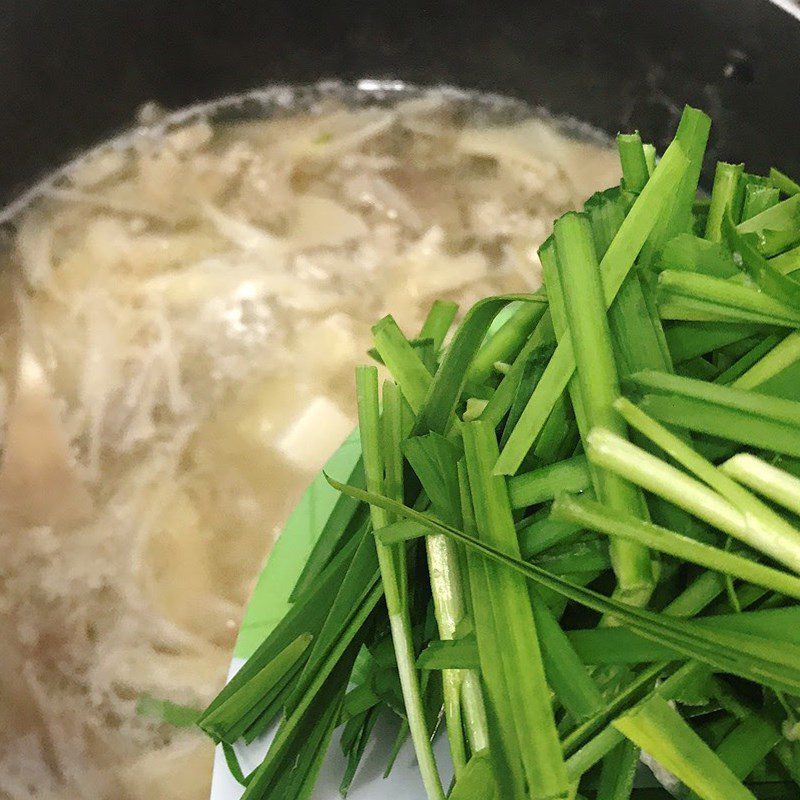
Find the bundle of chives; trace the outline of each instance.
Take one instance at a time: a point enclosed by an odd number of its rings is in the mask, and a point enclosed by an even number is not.
[[[588,199],[582,212],[561,216],[540,251],[546,292],[486,298],[469,310],[445,345],[457,310],[438,300],[418,335],[409,338],[389,316],[374,325],[374,355],[391,374],[380,393],[376,368],[360,367],[356,379],[363,456],[341,493],[295,589],[291,611],[197,722],[222,746],[249,800],[308,798],[334,730],[340,724],[347,765],[342,791],[349,787],[381,712],[399,720],[392,762],[406,737],[411,737],[428,799],[635,800],[648,796],[635,767],[640,747],[683,783],[692,798],[753,800],[764,781],[793,797],[800,785],[794,742],[784,736],[800,712],[800,528],[800,285],[791,274],[800,267],[800,185],[776,169],[763,178],[730,164],[718,164],[709,204],[695,202],[709,118],[687,108],[675,139],[659,161],[637,133],[618,137],[623,182]],[[256,737],[278,716],[283,720],[264,760],[251,776],[241,775],[231,744]],[[451,787],[444,786],[430,740],[441,715],[456,775]]]

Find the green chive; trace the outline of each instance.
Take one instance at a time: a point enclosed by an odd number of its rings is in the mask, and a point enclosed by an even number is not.
[[[684,377],[649,371],[630,376],[626,383],[629,395],[642,398],[639,405],[651,415],[666,423],[792,455],[800,455],[800,402]]]
[[[718,756],[714,753],[669,704],[665,699],[657,695],[648,700],[645,704],[623,715],[612,724],[629,739],[651,755],[663,766],[679,778],[705,800],[755,800],[754,796],[737,778]]]
[[[741,453],[734,456],[723,464],[720,469],[731,477],[791,511],[796,514],[800,514],[800,479],[793,475],[749,453]]]
[[[405,575],[399,574],[397,550],[376,542],[383,586],[409,725],[428,800],[443,800],[444,794],[430,742],[416,666],[408,609],[405,603]],[[362,447],[367,488],[371,492],[380,493],[384,492],[384,464],[381,448],[381,430],[379,409],[377,368],[371,367],[359,367],[356,374],[356,382]],[[374,529],[385,527],[392,521],[384,508],[373,505],[370,510]]]
[[[741,217],[741,221],[746,221],[777,204],[780,199],[780,194],[778,188],[759,184],[747,183],[745,187],[743,207]]]
[[[773,267],[753,241],[755,237],[741,232],[742,226],[735,227],[727,214],[722,225],[725,239],[739,265],[755,284],[768,294],[780,301],[795,308],[800,305],[800,284]],[[800,239],[800,203],[798,203],[798,219],[797,232]],[[758,216],[762,217],[770,211]]]
[[[582,491],[589,486],[591,480],[585,456],[577,456],[571,459],[559,462],[528,473],[524,473],[509,479],[508,485],[512,508],[524,508],[552,499],[561,492],[577,492]]]
[[[391,316],[386,316],[372,328],[376,348],[415,414],[421,409],[432,381],[432,376]]]
[[[722,219],[729,211],[735,220],[739,217],[742,197],[740,192],[741,180],[744,170],[744,165],[719,162],[716,167],[715,177],[712,189],[711,199],[705,233],[705,238],[718,243],[722,240]]]
[[[603,614],[607,614],[646,638],[665,644],[692,658],[702,661],[715,668],[791,693],[800,692],[800,648],[752,635],[704,629],[701,635],[690,625],[663,614],[656,614],[586,589],[521,560],[486,542],[386,497],[345,485],[328,478],[334,488],[410,519],[426,522],[434,529],[462,542],[470,548],[542,587],[553,590],[578,603]]]
[[[656,167],[656,162],[657,152],[655,146],[651,143],[644,143],[643,146],[645,156],[645,160],[648,168],[648,174],[652,175]]]
[[[459,447],[437,434],[408,439],[404,442],[402,450],[430,499],[437,515],[444,520],[456,524],[461,524],[460,499],[457,471],[457,464],[460,454]],[[468,618],[457,545],[442,534],[433,534],[425,537],[431,586],[439,635],[442,640],[449,641],[456,639],[458,627]],[[453,759],[457,774],[466,766],[466,752],[463,746],[462,729],[462,697],[465,705],[470,705],[469,717],[472,721],[469,733],[473,750],[481,750],[488,746],[485,724],[479,724],[485,716],[482,697],[476,675],[472,676],[465,687],[464,682],[468,676],[460,671],[446,670],[443,674],[445,715]]]
[[[484,343],[475,355],[468,369],[467,378],[468,383],[481,384],[488,380],[493,371],[495,362],[513,360],[518,354],[548,307],[541,303],[521,303],[510,318]]]
[[[677,364],[690,360],[723,347],[729,344],[744,341],[766,330],[763,326],[752,324],[733,324],[721,325],[713,323],[687,322],[673,324],[665,330],[665,334],[673,362]]]
[[[604,533],[612,537],[621,537],[691,563],[753,583],[800,600],[800,577],[759,564],[752,560],[700,542],[651,523],[618,514],[594,501],[564,495],[554,503],[552,512],[556,519],[574,522],[584,527]]]
[[[569,333],[574,352],[586,431],[597,426],[607,427],[622,436],[626,433],[624,425],[612,407],[619,394],[619,383],[603,296],[599,268],[587,219],[577,214],[567,214],[555,222],[554,229],[556,254],[561,271],[560,278]],[[634,602],[645,603],[652,588],[653,579],[648,551],[632,543],[615,543],[612,547],[614,566],[621,594]],[[644,512],[644,503],[638,491],[630,484],[603,470],[598,470],[592,475],[596,496],[615,509],[637,516]]]
[[[800,193],[800,185],[788,176],[776,168],[770,168],[769,178],[772,185],[777,187],[783,193],[790,196]]]
[[[669,269],[674,270],[696,272],[722,278],[728,278],[738,274],[738,269],[728,249],[720,242],[714,242],[700,238],[689,233],[682,233],[667,242],[661,252],[658,265],[659,270]]]
[[[739,388],[753,388],[778,372],[772,373],[773,369],[781,359],[777,355],[764,362],[765,357],[772,352],[781,341],[781,336],[776,334],[765,337],[759,341],[721,373],[715,377],[714,382]],[[745,380],[744,375],[749,375]],[[747,374],[753,371],[752,375]],[[763,366],[758,366],[762,362]]]
[[[793,273],[800,269],[800,246],[799,246],[778,255],[771,257],[768,261],[773,268],[785,275]]]
[[[532,798],[557,798],[567,795],[568,783],[552,713],[530,597],[523,579],[487,562],[484,566],[498,634],[501,638],[499,656],[504,661],[513,718],[519,743],[519,751]],[[465,424],[463,432],[467,467],[478,533],[487,543],[518,556],[519,550],[505,480],[492,474],[492,467],[496,461],[498,448],[493,429],[482,421]]]
[[[597,429],[592,432],[588,453],[590,459],[618,472],[648,490],[657,494],[716,527],[795,570],[800,570],[800,533],[784,520],[678,439],[637,409],[620,404],[619,408],[633,424],[672,456],[701,476],[710,486],[706,486],[682,472],[609,432]]]
[[[427,316],[420,332],[420,339],[432,339],[434,351],[438,353],[442,347],[446,336],[458,311],[458,305],[451,301],[435,300]]]
[[[520,386],[523,380],[526,367],[530,358],[538,351],[547,349],[553,344],[555,339],[550,312],[548,307],[539,323],[493,394],[482,413],[480,419],[496,426],[501,422],[516,401]],[[518,412],[517,419],[522,415]]]
[[[735,387],[742,389],[752,389],[766,382],[800,360],[800,333],[793,332],[772,346],[764,355],[745,372],[730,384]],[[769,343],[773,343],[774,339],[770,338]]]
[[[657,220],[670,192],[674,191],[690,164],[679,141],[675,141],[664,154],[652,176],[633,205],[617,235],[601,261],[600,268],[603,284],[604,301],[607,308],[611,304]],[[565,340],[559,345],[503,450],[495,468],[498,474],[510,475],[516,472],[549,416],[553,406],[566,388],[575,368],[575,361],[570,340]]]
[[[707,321],[751,322],[795,328],[800,324],[800,313],[790,306],[751,287],[700,274],[665,270],[659,274],[658,285],[659,304],[662,318]]]
[[[501,644],[503,632],[496,624],[486,560],[479,554],[468,550],[467,560],[476,638],[482,679],[486,693],[486,712],[490,742],[489,751],[497,784],[503,789],[503,796],[515,800],[526,800],[525,778],[520,753],[520,743],[516,724],[513,716],[510,685],[514,679],[513,675],[508,674]],[[464,529],[477,536],[477,524],[474,512],[471,488],[465,463],[461,460],[458,465],[459,485]]]
[[[650,175],[641,137],[638,132],[631,134],[617,134],[617,143],[623,176],[623,185],[626,190],[637,194],[641,192]]]
[[[800,196],[795,194],[736,226],[737,232],[741,234],[751,233],[756,235],[758,250],[765,256],[776,255],[796,243],[800,238]]]

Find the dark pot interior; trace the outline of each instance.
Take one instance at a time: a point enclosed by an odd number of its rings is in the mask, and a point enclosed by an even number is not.
[[[698,105],[713,115],[715,126],[710,156],[746,162],[755,170],[774,164],[800,174],[798,76],[800,72],[800,12],[786,0],[610,0],[467,3],[460,0],[387,4],[358,0],[281,0],[138,0],[8,0],[0,5],[0,95],[4,98],[0,127],[4,157],[0,162],[0,202],[4,202],[76,152],[129,125],[137,106],[151,99],[171,108],[274,82],[305,83],[325,78],[391,77],[422,84],[446,83],[508,94],[587,121],[610,132],[634,126],[659,144],[668,139],[683,103]]]

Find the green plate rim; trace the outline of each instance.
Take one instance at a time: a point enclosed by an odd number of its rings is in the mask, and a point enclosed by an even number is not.
[[[267,558],[246,608],[234,649],[233,658],[247,659],[281,620],[290,607],[289,596],[338,497],[338,493],[327,483],[323,474],[319,473],[312,481],[291,513]],[[360,438],[356,428],[325,463],[324,471],[339,481],[346,481],[361,454]]]

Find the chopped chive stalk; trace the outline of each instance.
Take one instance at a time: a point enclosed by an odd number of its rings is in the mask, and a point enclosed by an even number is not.
[[[587,454],[591,460],[618,472],[648,491],[658,495],[726,532],[744,529],[744,518],[734,507],[705,485],[626,440],[606,430],[594,429],[588,443]]]
[[[473,800],[473,798],[484,798],[488,800],[499,800],[498,788],[492,767],[490,754],[485,753],[478,753],[472,757],[464,772],[455,783],[449,796],[449,800]]]
[[[513,676],[508,675],[501,648],[501,632],[496,625],[490,590],[486,560],[478,553],[468,550],[467,559],[476,637],[482,680],[486,690],[486,713],[490,734],[490,754],[497,783],[504,789],[504,795],[516,799],[525,797],[525,778],[519,753],[519,737],[513,716],[509,683],[513,681]],[[463,460],[458,463],[459,490],[464,528],[471,535],[477,535],[477,524],[474,511],[471,488],[466,465]]]
[[[774,255],[794,244],[800,239],[800,196],[793,195],[736,226],[737,232],[741,234],[751,233],[756,235],[759,251],[766,256]]]
[[[679,668],[658,686],[655,682],[669,672],[669,663],[657,664],[644,670],[611,699],[597,717],[582,724],[564,739],[564,750],[570,757],[567,762],[568,772],[571,777],[586,771],[612,751],[615,746],[625,740],[622,734],[609,724],[619,714],[641,700],[644,695],[658,694],[670,700],[685,688],[708,677],[707,667],[696,662],[690,662]]]
[[[223,741],[232,744],[243,735],[251,718],[248,713],[257,707],[267,690],[297,662],[314,638],[309,634],[299,636],[271,661],[266,664],[250,681],[214,709],[206,712],[200,717],[198,724],[217,741]]]
[[[373,327],[373,335],[376,349],[400,388],[415,414],[421,409],[432,380],[431,374],[391,316],[386,316]]]
[[[471,362],[467,375],[468,384],[473,383],[481,384],[488,380],[493,371],[495,362],[513,360],[518,354],[548,307],[541,303],[521,303],[510,318],[480,348]]]
[[[587,430],[597,426],[607,427],[623,437],[626,433],[624,425],[612,406],[619,395],[619,383],[603,296],[599,269],[588,219],[576,214],[567,214],[555,222],[554,229],[556,254],[561,271],[560,278],[570,339],[573,346],[585,422]],[[612,557],[621,595],[634,602],[645,603],[652,589],[653,581],[649,554],[646,549],[630,542],[618,543],[612,544]],[[592,474],[596,496],[613,509],[633,515],[640,515],[645,507],[637,488],[613,474],[601,469]]]
[[[710,118],[701,111],[685,106],[676,133],[676,139],[681,142],[688,160],[688,164],[675,190],[669,197],[662,214],[651,232],[641,254],[640,266],[645,272],[655,266],[659,254],[664,245],[676,235],[691,230],[693,223],[693,209],[696,203],[698,184],[710,128]]]
[[[794,331],[777,343],[744,373],[730,384],[734,387],[742,389],[752,389],[763,384],[770,379],[800,360],[800,333]]]
[[[590,459],[618,472],[632,481],[754,548],[775,558],[796,571],[800,569],[800,532],[740,487],[678,439],[644,415],[647,422],[640,421],[638,414],[626,413],[627,418],[661,447],[683,463],[700,472],[714,487],[707,486],[663,461],[609,432],[597,428],[592,432],[587,453]],[[721,488],[727,496],[717,493]]]
[[[770,374],[777,363],[781,358],[768,359],[761,368],[757,366],[782,340],[780,335],[771,335],[764,338],[722,372],[716,375],[714,382],[739,388],[753,388],[772,377],[780,371]],[[740,383],[741,378],[754,368],[758,367],[751,377]]]
[[[771,296],[795,308],[800,307],[800,284],[774,268],[752,241],[755,237],[741,233],[742,225],[736,227],[727,214],[722,225],[725,240],[733,253],[737,263],[759,288]],[[797,237],[800,238],[800,203],[797,203],[798,209]],[[768,211],[753,219],[762,218]]]
[[[452,585],[453,576],[457,574],[455,570],[453,542],[440,535],[427,537],[426,542],[438,627],[443,640],[452,640],[455,635],[455,622],[460,609],[455,608],[456,602],[460,600],[460,595]],[[447,669],[442,672],[444,709],[447,734],[456,777],[458,777],[466,766],[467,752],[463,737],[463,728],[461,695],[463,676],[461,670]],[[436,574],[443,566],[446,575]]]
[[[632,206],[620,229],[600,263],[605,307],[609,307],[656,223],[670,192],[674,191],[690,164],[679,141],[675,141],[665,152],[654,173]],[[498,474],[510,475],[515,473],[547,420],[554,405],[566,388],[575,368],[575,361],[571,342],[568,338],[560,343],[518,422],[503,449],[495,469]]]
[[[741,453],[734,456],[719,467],[723,472],[762,495],[786,508],[796,514],[800,514],[800,479],[752,454],[746,453]]]
[[[755,800],[754,796],[725,764],[691,728],[663,697],[655,695],[641,706],[619,717],[613,724],[615,728],[648,753],[705,800]]]
[[[716,379],[719,374],[719,368],[703,358],[697,358],[683,363],[677,371],[680,375],[701,380],[711,381]]]
[[[524,508],[552,499],[561,492],[581,492],[590,485],[591,479],[587,462],[585,456],[576,456],[571,459],[559,462],[528,473],[524,473],[509,479],[508,485],[512,508]]]
[[[800,314],[791,306],[765,294],[752,287],[705,275],[680,271],[666,270],[659,274],[658,289],[660,308],[662,318],[718,321],[751,322],[795,328],[800,325]],[[683,308],[683,313],[675,312]]]
[[[249,778],[242,800],[265,800],[270,797],[277,781],[291,769],[291,764],[298,764],[298,746],[302,748],[304,730],[311,720],[317,720],[332,712],[334,716],[339,713],[346,682],[361,643],[357,637],[383,592],[381,586],[376,586],[367,596],[351,618],[341,638],[320,666],[300,701],[289,715],[284,718],[276,733],[265,758]]]
[[[751,411],[734,409],[707,401],[674,394],[654,394],[646,394],[638,404],[650,415],[668,424],[736,442],[794,456],[800,458],[800,438],[797,427],[765,417],[757,417]],[[722,448],[722,455],[730,455],[730,448]]]
[[[549,306],[540,321],[516,358],[492,395],[480,419],[496,426],[501,422],[513,405],[523,379],[528,361],[538,350],[554,345],[555,339]]]
[[[640,193],[649,178],[650,174],[641,137],[637,131],[631,134],[617,134],[617,143],[623,177],[623,185],[626,190],[636,194]]]
[[[552,512],[556,519],[566,520],[606,534],[612,537],[621,537],[691,563],[756,584],[800,600],[800,577],[760,564],[748,558],[700,542],[651,523],[614,513],[597,502],[564,495],[554,503]]]
[[[409,439],[403,443],[402,451],[422,484],[438,517],[459,524],[461,520],[459,491],[457,483],[457,463],[460,453],[456,445],[435,433]],[[442,534],[426,535],[426,548],[434,608],[440,640],[451,641],[457,638],[458,629],[468,617],[457,544]],[[466,751],[463,746],[462,703],[469,718],[468,733],[473,751],[479,751],[488,746],[482,696],[477,678],[461,670],[444,670],[443,677],[445,716],[454,764],[457,774],[466,766]],[[407,520],[395,525],[409,524]]]
[[[384,591],[409,726],[428,800],[444,800],[444,794],[432,749],[415,661],[414,647],[406,602],[405,575],[398,574],[398,559],[395,549],[376,542]],[[379,408],[377,368],[360,366],[356,374],[356,382],[362,447],[367,488],[371,492],[380,493],[384,492],[384,459],[381,449],[381,429]],[[392,521],[384,508],[371,506],[372,523],[375,530],[385,527]]]
[[[387,496],[399,501],[404,500],[403,477],[403,456],[401,445],[404,437],[403,424],[403,400],[397,384],[390,380],[383,382],[382,401],[383,407],[380,421],[384,476],[383,489]],[[389,549],[395,562],[395,573],[399,579],[400,599],[404,606],[408,602],[406,552],[403,546]],[[386,521],[389,525],[397,519],[390,514],[386,514]]]
[[[716,754],[731,770],[740,779],[746,779],[754,770],[773,750],[783,738],[779,727],[762,716],[747,709],[747,715],[723,740],[716,749]],[[694,795],[693,800],[697,800],[699,795]]]
[[[752,324],[733,324],[725,325],[698,323],[675,323],[665,331],[669,349],[674,363],[685,362],[733,343],[744,341],[766,330],[763,326]]]
[[[541,378],[554,349],[554,345],[547,344],[537,348],[532,351],[525,362],[517,387],[515,396],[506,417],[501,438],[501,446],[503,446],[520,417],[530,396]],[[536,453],[537,457],[541,457],[540,453]]]
[[[761,393],[664,373],[646,371],[630,376],[626,382],[629,395],[642,398],[639,404],[647,413],[663,422],[681,427],[791,455],[800,455],[800,402],[772,396]]]
[[[672,370],[672,362],[657,310],[648,299],[649,292],[640,274],[634,272],[626,278],[608,312],[608,318],[618,369],[621,374],[646,368]],[[598,254],[604,253],[624,220],[624,212],[619,197],[614,198],[605,193],[597,193],[584,205],[589,215]]]
[[[773,186],[777,187],[783,193],[790,196],[800,194],[800,184],[776,168],[770,168],[769,179]]]
[[[489,745],[488,726],[483,693],[479,673],[474,669],[469,669],[464,672],[462,683],[462,710],[465,730],[470,747],[472,753],[478,753],[486,750]]]
[[[511,302],[543,303],[547,300],[539,294],[509,295],[485,298],[470,309],[457,329],[434,377],[424,403],[418,415],[414,431],[418,435],[430,432],[445,434],[453,422],[455,409],[461,399],[466,381],[468,367],[478,350],[497,315]]]
[[[659,270],[668,269],[701,273],[721,278],[728,278],[736,275],[739,271],[729,251],[721,242],[714,242],[701,238],[689,233],[682,233],[667,242],[661,252],[658,264]]]
[[[800,246],[799,246],[772,257],[768,260],[771,266],[779,272],[785,275],[793,273],[800,269]]]
[[[573,780],[578,780],[594,766],[606,757],[625,741],[623,735],[613,727],[609,726],[579,749],[568,758],[566,764],[569,777]]]
[[[534,591],[531,596],[531,601],[537,633],[540,639],[546,676],[556,696],[574,720],[581,721],[590,717],[599,712],[603,705],[602,693],[579,658],[567,636],[560,626],[541,595]]]
[[[659,313],[662,321],[672,322],[719,323],[753,323],[763,325],[788,327],[793,328],[799,324],[792,318],[794,314],[788,313],[783,309],[777,311],[771,310],[751,309],[745,306],[733,305],[695,298],[686,293],[688,287],[658,283]],[[745,299],[749,306],[751,300]]]
[[[589,590],[509,554],[495,546],[384,496],[348,486],[328,478],[334,488],[410,519],[424,521],[432,528],[464,543],[469,548],[486,556],[494,562],[519,574],[543,588],[552,590],[586,607],[615,618],[622,624],[644,637],[667,645],[691,658],[701,661],[716,669],[767,685],[779,691],[800,692],[800,648],[749,634],[733,633],[704,628],[701,634],[692,626],[669,615],[654,613]]]
[[[605,253],[619,230],[630,205],[627,195],[618,189],[613,189],[601,192],[597,192],[588,198],[584,205],[584,210],[589,217],[598,257],[602,257]]]
[[[663,613],[671,616],[684,617],[690,617],[699,614],[723,592],[724,588],[721,576],[714,572],[705,572],[694,580],[674,599],[666,607]]]
[[[287,614],[212,702],[200,718],[199,723],[202,727],[203,719],[234,695],[242,690],[272,661],[301,635],[308,634],[318,637],[329,616],[330,597],[336,595],[349,570],[359,546],[359,536],[354,536],[343,544],[320,573],[312,586],[297,599]],[[225,724],[242,724],[246,738],[253,738],[268,727],[277,710],[284,704],[292,687],[290,681],[296,669],[301,667],[306,657],[305,652],[299,662],[291,664],[285,672],[277,674],[275,684],[271,690],[261,691],[256,718],[242,721],[230,720]],[[344,631],[340,630],[337,635],[338,641],[343,641]]]
[[[743,222],[755,216],[777,204],[780,199],[780,194],[778,188],[771,186],[766,186],[761,184],[747,183],[745,187],[743,207],[741,217]]]
[[[632,792],[636,770],[640,759],[640,749],[630,741],[624,741],[617,745],[604,760],[599,780],[596,800],[629,800]]]
[[[591,665],[617,663],[641,663],[669,660],[675,658],[675,653],[663,646],[644,639],[623,627],[600,627],[592,629],[570,630],[567,635],[575,650],[584,662]],[[693,624],[701,627],[705,625],[722,629],[750,633],[760,636],[800,644],[798,633],[798,606],[793,607],[726,614],[717,614],[697,618]]]
[[[631,389],[642,393],[673,394],[706,402],[722,408],[746,412],[753,416],[800,427],[800,402],[770,396],[752,391],[717,385],[655,371],[645,371],[629,376],[626,383],[630,385]]]
[[[573,539],[582,529],[577,525],[555,521],[549,515],[546,508],[543,516],[538,516],[517,524],[521,551],[524,558],[529,559],[554,546]]]
[[[496,631],[501,638],[499,657],[503,660],[510,693],[511,712],[517,734],[520,755],[532,798],[555,798],[567,795],[568,783],[550,702],[534,617],[527,587],[521,578],[486,562],[485,567],[490,601],[494,610]],[[497,455],[497,443],[493,429],[483,422],[472,422],[464,426],[464,442],[467,467],[478,535],[491,545],[519,556],[517,538],[504,478],[491,474]]]
[[[458,306],[455,302],[436,299],[433,303],[422,327],[419,339],[432,339],[434,352],[438,353],[442,347],[446,336],[454,320],[458,310]]]
[[[644,143],[643,146],[644,153],[649,175],[652,175],[656,167],[657,151],[655,146],[651,143]]]
[[[744,165],[719,162],[716,169],[704,238],[717,242],[722,241],[722,219],[728,211],[734,219],[738,219],[741,206],[741,179],[744,172]]]

